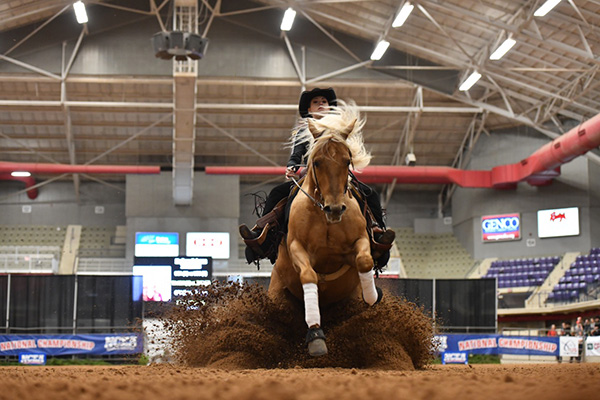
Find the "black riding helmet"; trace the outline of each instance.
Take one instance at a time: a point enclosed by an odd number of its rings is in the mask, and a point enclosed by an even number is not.
[[[311,101],[314,97],[321,96],[326,98],[330,106],[337,106],[337,100],[335,92],[332,88],[323,89],[315,88],[310,91],[306,91],[302,92],[299,103],[299,112],[302,118],[312,117],[308,110]]]

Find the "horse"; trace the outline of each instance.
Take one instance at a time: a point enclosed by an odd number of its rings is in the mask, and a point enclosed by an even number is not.
[[[279,244],[278,256],[272,271],[268,294],[277,301],[284,301],[286,291],[304,303],[306,323],[308,327],[306,341],[310,356],[320,356],[328,353],[321,324],[319,307],[362,294],[363,301],[372,306],[382,298],[382,291],[375,287],[372,257],[366,219],[357,200],[349,188],[351,170],[365,167],[372,158],[363,145],[362,129],[365,121],[361,117],[355,104],[340,101],[339,107],[332,108],[332,112],[319,120],[309,119],[305,131],[309,136],[306,173],[298,192],[290,205],[287,236]]]

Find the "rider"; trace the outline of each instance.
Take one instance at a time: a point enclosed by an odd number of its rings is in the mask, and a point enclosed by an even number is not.
[[[266,200],[261,220],[268,220],[270,229],[278,225],[281,215],[274,209],[278,203],[289,195],[294,182],[288,179],[298,178],[297,171],[303,163],[308,147],[308,142],[295,140],[287,166],[285,175],[288,180],[272,189]],[[386,265],[389,258],[389,248],[395,237],[395,232],[390,229],[386,229],[381,206],[377,192],[357,179],[352,179],[363,195],[379,228],[374,235],[376,242],[384,246],[383,252],[379,251],[376,262],[379,269]],[[302,92],[299,103],[299,112],[302,118],[300,125],[300,131],[306,128],[306,118],[320,119],[328,112],[331,106],[337,106],[336,92],[331,88],[325,89],[316,88],[310,91]],[[239,232],[247,246],[246,251],[247,262],[251,263],[265,257],[269,257],[268,253],[272,251],[273,243],[268,243],[273,240],[262,231],[266,224],[257,223],[251,230],[244,224],[240,225]],[[295,138],[303,137],[300,133],[296,133]]]

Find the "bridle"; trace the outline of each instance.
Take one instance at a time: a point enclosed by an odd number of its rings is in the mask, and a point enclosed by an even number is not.
[[[304,193],[314,204],[316,206],[322,211],[324,211],[325,207],[323,204],[323,199],[318,180],[315,170],[314,165],[310,170],[312,171],[314,182],[315,180],[316,191],[320,196],[320,201],[316,199],[303,189],[296,179],[292,176],[291,178],[294,183],[302,193]],[[347,176],[353,176],[352,171],[351,173],[350,167],[353,168],[352,155],[349,148],[348,150],[350,157],[350,161],[348,167],[348,171]],[[346,194],[348,190],[349,186],[347,183],[344,185],[344,189],[343,193]]]

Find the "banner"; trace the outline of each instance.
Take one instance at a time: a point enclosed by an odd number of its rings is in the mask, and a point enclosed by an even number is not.
[[[586,346],[585,355],[588,356],[600,356],[600,336],[589,336],[586,340]]]
[[[442,360],[442,364],[468,364],[468,354],[463,352],[461,353],[456,353],[444,352],[443,355]]]
[[[558,337],[536,337],[504,336],[495,334],[483,335],[470,335],[448,334],[446,335],[439,335],[434,338],[438,352],[465,352],[471,354],[481,354],[496,355],[503,354],[526,355],[539,355],[558,356],[559,342]]]
[[[579,337],[564,336],[560,336],[560,357],[575,357],[579,356]]]
[[[143,340],[141,334],[99,334],[77,335],[0,335],[0,356],[7,356],[25,354],[42,354],[54,356],[61,355],[87,354],[92,355],[131,354],[138,354],[143,352]]]
[[[482,236],[482,242],[491,242],[515,240],[521,240],[520,227],[520,213],[512,213],[509,214],[482,216],[481,220]]]

